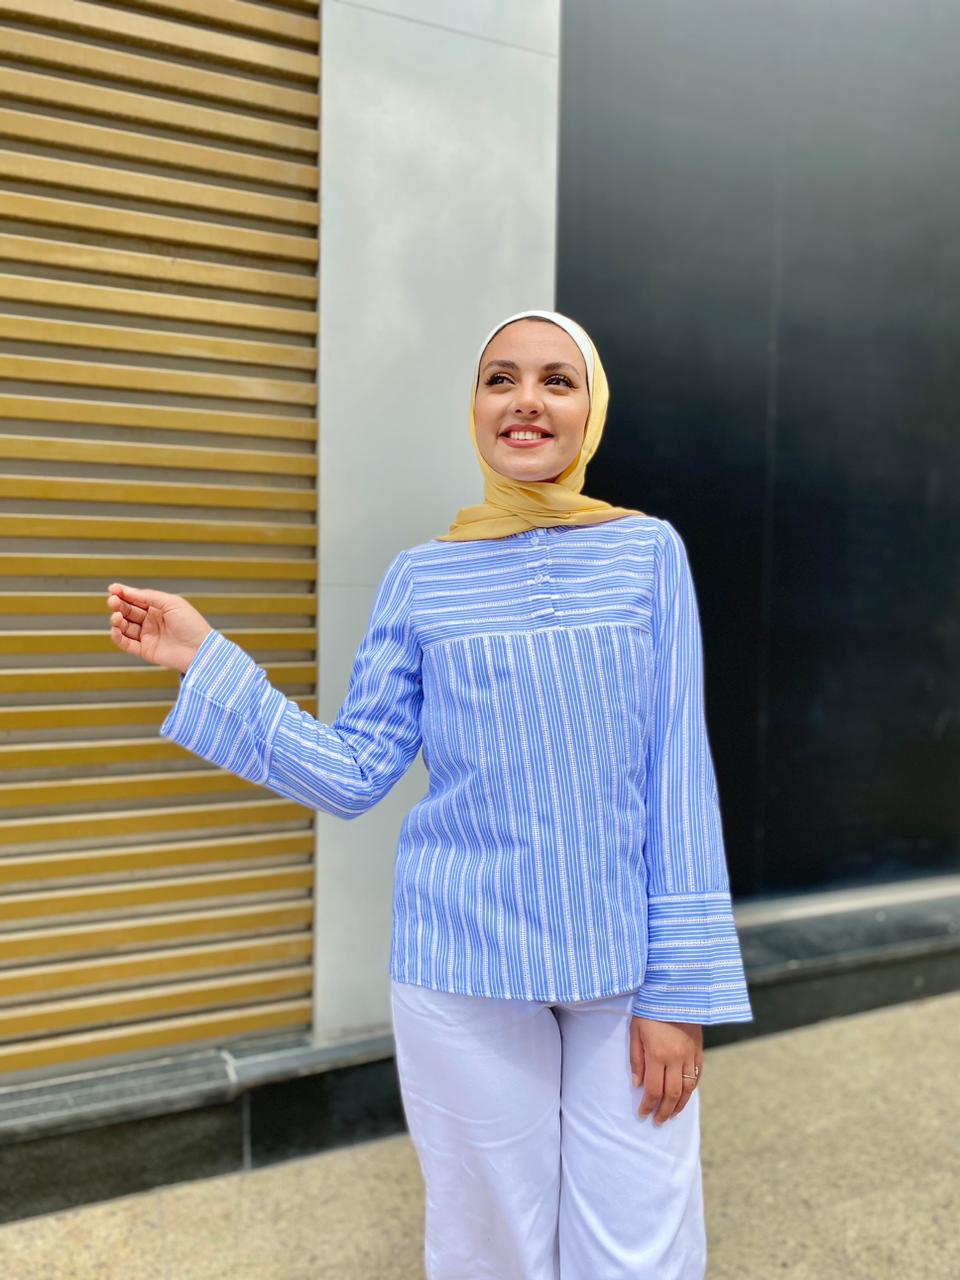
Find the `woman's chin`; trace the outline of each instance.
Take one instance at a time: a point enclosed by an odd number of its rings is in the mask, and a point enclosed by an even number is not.
[[[543,483],[552,482],[556,477],[547,476],[534,472],[530,472],[523,474],[506,472],[502,471],[499,473],[506,478],[514,481],[518,483]]]
[[[536,468],[522,464],[514,466],[504,466],[501,458],[493,469],[506,478],[522,483],[552,482],[558,478],[558,473],[554,473],[552,467],[546,469],[542,467]]]

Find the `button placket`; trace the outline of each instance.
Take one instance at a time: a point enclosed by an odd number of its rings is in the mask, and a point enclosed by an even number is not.
[[[550,585],[552,579],[549,573],[550,559],[545,529],[537,528],[532,531],[527,558],[528,578],[528,597],[530,602],[532,617],[552,617],[555,613]]]

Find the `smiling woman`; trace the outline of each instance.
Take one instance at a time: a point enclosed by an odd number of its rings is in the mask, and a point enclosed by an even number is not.
[[[486,338],[471,374],[471,426],[484,477],[484,503],[460,510],[449,534],[398,552],[383,576],[343,703],[332,724],[320,722],[271,685],[263,668],[180,597],[111,584],[112,635],[121,649],[187,672],[160,735],[276,794],[344,818],[358,817],[390,792],[422,748],[431,787],[404,817],[396,850],[390,972],[397,1069],[406,1116],[427,1188],[425,1255],[430,1280],[470,1275],[702,1280],[706,1263],[697,1088],[703,1060],[702,1025],[752,1018],[732,912],[714,772],[704,716],[702,656],[696,595],[683,541],[668,521],[583,495],[584,472],[602,437],[608,390],[599,354],[580,325],[555,312],[512,315]]]

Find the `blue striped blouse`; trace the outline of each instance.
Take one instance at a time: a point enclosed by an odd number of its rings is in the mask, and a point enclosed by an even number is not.
[[[385,797],[422,749],[429,790],[404,817],[397,847],[389,973],[396,980],[456,993],[565,1003],[634,991],[633,1013],[650,1018],[708,1024],[753,1019],[731,903],[714,769],[704,716],[702,646],[696,595],[684,544],[669,520],[639,514],[592,526],[563,524],[475,542],[427,542],[396,554],[382,578],[339,712],[331,725],[320,722],[275,688],[253,658],[215,629],[205,636],[159,733],[217,765],[303,805],[350,820]]]

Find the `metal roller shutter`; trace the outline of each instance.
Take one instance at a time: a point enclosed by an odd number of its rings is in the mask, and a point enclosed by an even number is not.
[[[0,0],[0,949],[0,1073],[41,1072],[128,1055],[146,1056],[270,1033],[304,1033],[310,1024],[313,814],[206,764],[156,733],[177,694],[177,676],[120,653],[110,641],[105,586],[114,579],[184,594],[306,710],[316,711],[316,274],[318,251],[318,13],[311,0],[110,0]]]

